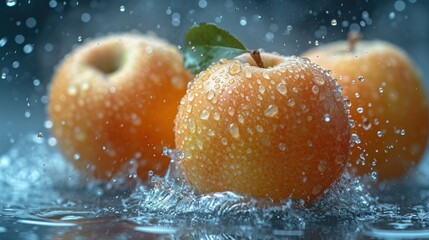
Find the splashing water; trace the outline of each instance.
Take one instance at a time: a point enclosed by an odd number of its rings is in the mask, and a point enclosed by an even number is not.
[[[328,190],[321,199],[306,208],[302,202],[289,199],[278,205],[267,199],[258,199],[232,192],[222,192],[206,194],[197,194],[187,183],[179,168],[183,153],[170,149],[165,149],[164,153],[171,158],[170,168],[164,177],[154,175],[148,183],[139,182],[135,171],[138,165],[133,161],[108,183],[103,184],[79,173],[61,155],[57,150],[35,133],[25,137],[0,158],[0,187],[2,191],[0,198],[0,236],[24,238],[28,235],[46,235],[53,238],[72,236],[88,238],[103,236],[115,238],[122,236],[160,238],[167,236],[175,236],[193,239],[206,238],[249,238],[314,237],[323,234],[348,238],[356,238],[360,236],[379,237],[399,236],[404,237],[428,237],[429,233],[426,229],[429,222],[429,196],[427,187],[412,180],[401,183],[384,183],[375,188],[369,179],[352,177],[347,173]]]

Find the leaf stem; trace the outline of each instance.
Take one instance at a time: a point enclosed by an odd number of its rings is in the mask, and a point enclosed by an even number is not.
[[[253,59],[258,67],[263,68],[264,68],[264,66],[260,53],[260,51],[255,49],[255,50],[250,51],[250,54]]]

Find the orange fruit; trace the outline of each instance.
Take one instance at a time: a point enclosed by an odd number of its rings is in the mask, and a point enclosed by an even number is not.
[[[398,178],[402,176],[410,169],[417,164],[422,157],[427,144],[428,136],[428,104],[422,80],[414,64],[403,50],[384,41],[362,41],[357,43],[354,49],[350,50],[347,41],[340,41],[310,50],[302,54],[323,67],[332,70],[332,74],[344,88],[344,96],[349,99],[351,116],[355,123],[354,131],[360,137],[361,143],[353,146],[351,159],[352,171],[360,175],[366,174],[376,171],[380,180]]]
[[[317,65],[298,57],[284,57],[263,52],[262,59],[266,68],[257,67],[248,53],[240,57],[241,61],[224,59],[199,74],[189,86],[186,95],[181,101],[175,123],[175,140],[177,148],[185,153],[180,165],[189,183],[202,193],[222,191],[233,191],[262,198],[270,198],[276,201],[289,198],[300,199],[310,202],[323,193],[341,174],[348,156],[350,144],[350,128],[346,109],[337,83],[323,70]]]
[[[156,174],[164,174],[169,164],[170,159],[162,155],[162,146],[174,147],[174,120],[180,100],[185,93],[187,84],[193,77],[183,66],[181,55],[176,47],[156,37],[137,34],[118,34],[93,40],[75,49],[61,63],[53,77],[49,95],[48,114],[53,123],[52,132],[65,156],[82,171],[89,171],[97,178],[108,179],[133,158],[139,165],[138,173],[145,179],[149,170],[153,170]]]

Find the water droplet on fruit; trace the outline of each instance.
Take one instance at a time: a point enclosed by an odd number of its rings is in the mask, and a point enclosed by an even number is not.
[[[370,121],[366,118],[364,118],[363,121],[362,127],[364,130],[368,130],[370,129],[372,125]]]
[[[381,93],[385,92],[384,91],[383,87],[379,87],[379,92]]]
[[[280,83],[277,85],[277,89],[280,94],[285,95],[287,94],[287,88],[285,83]]]
[[[381,131],[377,131],[377,135],[378,137],[382,137],[383,136],[383,132]]]
[[[319,184],[315,186],[312,190],[312,194],[315,195],[319,194],[321,192],[322,188],[323,187]]]
[[[228,143],[228,142],[226,138],[222,138],[221,141],[223,145],[227,145]]]
[[[235,62],[231,64],[229,68],[229,72],[231,75],[235,75],[241,72],[241,66],[239,62]]]
[[[262,73],[263,78],[268,79],[270,79],[270,77],[268,73],[267,72],[263,72],[263,75]]]
[[[190,133],[195,133],[196,127],[195,121],[191,118],[188,120],[188,129],[192,132]]]
[[[206,109],[202,111],[200,115],[200,119],[205,120],[207,120],[209,118],[210,114],[210,112]]]
[[[354,133],[350,136],[352,137],[352,142],[357,143],[355,144],[360,144],[361,142],[361,141],[359,137],[356,133]]]
[[[358,76],[358,80],[361,82],[365,80],[363,76]]]
[[[220,114],[217,112],[215,112],[213,117],[214,119],[214,120],[218,121],[220,118]]]
[[[330,115],[329,114],[325,114],[324,117],[324,121],[326,122],[330,122],[331,118],[330,120]]]
[[[259,125],[257,125],[256,128],[257,131],[261,133],[264,131],[263,127]]]
[[[403,136],[405,135],[405,129],[403,129],[400,131],[400,135]]]
[[[288,103],[287,101],[288,106],[293,107],[295,104],[295,100],[292,98],[288,99]]]
[[[318,165],[318,168],[319,172],[325,172],[327,169],[327,161],[323,160],[321,160]]]
[[[313,93],[317,95],[319,92],[319,87],[317,85],[313,85],[312,90]]]
[[[232,137],[236,139],[238,139],[240,137],[239,130],[238,126],[234,123],[231,123],[229,126],[229,131]]]
[[[320,86],[324,84],[325,82],[325,80],[321,77],[317,75],[315,76],[314,77],[314,82],[318,85]]]
[[[80,154],[76,153],[73,155],[73,159],[76,161],[80,159]]]
[[[269,105],[266,109],[264,113],[265,116],[269,117],[273,117],[277,115],[278,111],[278,106],[276,105]]]
[[[250,79],[252,77],[252,73],[250,71],[246,71],[245,73],[245,77]]]
[[[211,136],[215,136],[215,131],[212,129],[208,129],[208,135]]]
[[[362,112],[363,114],[363,110],[364,111],[362,107],[359,107],[355,110],[357,110],[357,112],[361,114]]]
[[[233,116],[235,113],[235,108],[234,108],[230,106],[227,111],[230,116]]]
[[[215,95],[215,92],[213,90],[209,90],[207,94],[207,98],[210,102],[212,100]]]
[[[283,143],[279,143],[278,147],[280,151],[285,151],[286,149],[286,145]]]
[[[77,94],[77,90],[78,90],[76,86],[74,85],[70,85],[67,89],[67,93],[71,96],[75,96]]]
[[[239,114],[238,113],[237,118],[239,122],[239,123],[243,124],[244,123],[244,119],[243,115]]]

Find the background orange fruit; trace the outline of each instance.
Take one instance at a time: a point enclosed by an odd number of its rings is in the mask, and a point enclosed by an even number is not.
[[[145,179],[149,170],[163,175],[169,163],[169,158],[162,156],[162,146],[174,147],[174,120],[179,102],[185,93],[187,84],[193,76],[183,67],[182,57],[176,47],[156,37],[136,34],[119,34],[93,40],[77,48],[67,55],[57,70],[52,80],[48,110],[49,116],[53,123],[52,133],[58,140],[59,145],[64,155],[80,169],[84,171],[90,171],[96,177],[107,180],[133,158],[139,165],[138,173]]]
[[[360,138],[362,144],[355,144],[352,150],[351,162],[353,170],[360,175],[376,171],[380,179],[400,178],[421,159],[427,144],[429,124],[428,115],[428,104],[424,86],[415,65],[404,52],[391,44],[381,41],[362,41],[357,43],[354,50],[350,50],[347,41],[340,41],[310,50],[302,54],[323,67],[332,70],[332,74],[344,88],[344,94],[350,101],[352,118],[355,122],[354,130]]]

